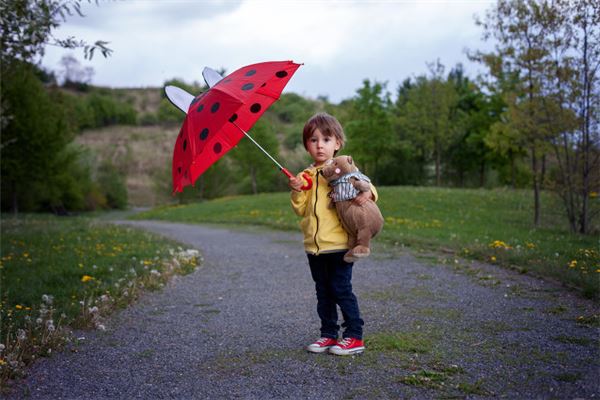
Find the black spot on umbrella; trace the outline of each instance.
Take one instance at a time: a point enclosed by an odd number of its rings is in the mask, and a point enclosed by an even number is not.
[[[187,140],[184,140],[183,145],[183,151],[185,151],[187,146]]]
[[[260,86],[263,87],[267,86],[266,85],[266,83],[264,83]]]
[[[251,90],[254,86],[254,84],[252,83],[247,83],[242,86],[242,90],[247,91],[247,90]]]
[[[245,76],[251,76],[255,74],[256,74],[256,70],[254,69],[250,70],[245,73]]]
[[[288,74],[288,72],[284,70],[280,71],[278,71],[275,75],[279,78],[283,78],[287,76]]]
[[[215,153],[220,153],[222,150],[222,146],[221,144],[217,142],[214,146],[213,149]]]
[[[178,174],[181,174],[181,167],[178,167]]]
[[[201,112],[203,110],[204,106],[204,104],[202,104],[197,108],[197,112]]]
[[[229,122],[234,122],[236,119],[237,121],[238,115],[235,113],[230,117]]]
[[[208,128],[204,128],[199,135],[199,137],[201,140],[205,140],[208,136],[209,132]]]
[[[217,102],[212,105],[211,110],[212,113],[216,113],[218,110],[220,106],[220,104],[221,103]]]
[[[253,113],[258,113],[261,109],[261,105],[259,103],[255,103],[250,107],[250,111]]]

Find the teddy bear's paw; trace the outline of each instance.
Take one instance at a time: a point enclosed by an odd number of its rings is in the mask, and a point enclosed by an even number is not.
[[[354,256],[354,255],[351,249],[344,255],[343,260],[348,263],[352,263],[358,260],[358,258]]]
[[[352,249],[353,257],[358,258],[364,258],[369,256],[371,252],[369,248],[365,246],[358,245]]]

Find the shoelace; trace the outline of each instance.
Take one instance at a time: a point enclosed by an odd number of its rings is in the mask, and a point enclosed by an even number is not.
[[[339,345],[342,346],[347,346],[352,342],[352,338],[344,338],[340,343],[339,341]]]
[[[317,340],[317,343],[322,345],[326,343],[331,339],[328,338],[321,338]]]

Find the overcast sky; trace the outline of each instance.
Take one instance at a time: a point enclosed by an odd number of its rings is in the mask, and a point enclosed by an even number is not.
[[[393,93],[405,78],[427,73],[426,63],[439,59],[449,69],[461,61],[471,77],[483,68],[469,61],[464,50],[489,49],[491,44],[483,42],[481,28],[475,25],[474,15],[483,16],[494,1],[483,0],[413,1],[267,1],[149,0],[101,1],[99,6],[86,4],[82,7],[85,17],[71,17],[53,33],[58,38],[74,36],[90,43],[100,39],[108,42],[114,54],[106,59],[97,52],[91,62],[83,59],[83,52],[48,46],[42,65],[56,71],[61,69],[59,62],[62,56],[72,53],[84,66],[91,66],[95,71],[92,84],[113,87],[158,87],[171,78],[180,78],[187,82],[202,81],[201,71],[206,66],[231,72],[245,65],[263,61],[290,60],[304,64],[293,77],[285,90],[313,98],[323,94],[334,102],[353,97],[365,78],[388,83],[388,90]]]

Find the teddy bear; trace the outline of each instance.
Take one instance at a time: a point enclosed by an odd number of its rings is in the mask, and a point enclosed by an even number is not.
[[[344,256],[344,261],[353,262],[370,255],[370,240],[381,231],[384,221],[383,217],[377,205],[372,200],[360,205],[354,204],[353,199],[361,192],[367,192],[371,190],[370,179],[359,171],[351,156],[338,156],[326,162],[321,172],[324,177],[333,188],[331,196],[334,203],[330,206],[335,207],[344,228],[348,234],[349,240],[349,250]]]

